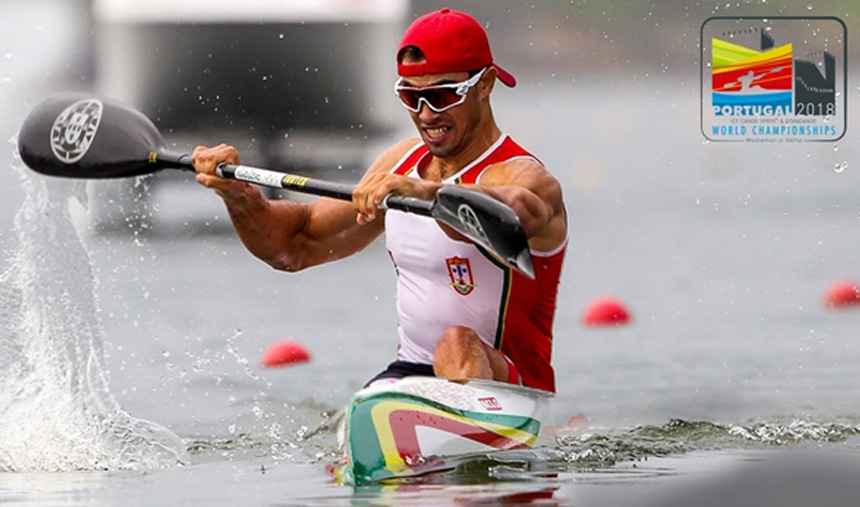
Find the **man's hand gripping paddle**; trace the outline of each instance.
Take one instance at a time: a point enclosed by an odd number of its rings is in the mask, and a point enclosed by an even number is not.
[[[116,101],[83,94],[60,94],[49,97],[37,105],[26,118],[19,132],[18,149],[24,163],[34,171],[48,175],[73,178],[102,179],[138,176],[166,169],[194,171],[189,154],[170,153],[161,134],[151,121],[141,113]],[[385,199],[384,207],[431,217],[449,226],[502,261],[530,278],[535,276],[525,232],[516,214],[505,204],[486,195],[457,186],[444,186],[433,201],[391,194]],[[219,176],[276,188],[351,201],[354,186],[347,184],[320,180],[273,170],[241,165],[222,164],[218,169]]]

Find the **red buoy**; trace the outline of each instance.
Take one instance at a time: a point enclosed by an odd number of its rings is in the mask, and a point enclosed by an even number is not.
[[[265,367],[281,367],[293,364],[306,362],[310,360],[310,356],[306,349],[300,344],[293,341],[285,340],[272,343],[266,350],[263,355],[261,363]]]
[[[569,419],[567,423],[567,427],[574,430],[582,430],[586,429],[590,426],[590,422],[585,417],[579,416],[574,416]]]
[[[587,326],[617,326],[629,324],[631,318],[629,312],[624,304],[616,299],[608,297],[603,297],[595,300],[587,306],[582,316],[583,323]]]
[[[541,436],[558,439],[560,438],[577,436],[583,434],[591,428],[591,424],[589,420],[584,417],[578,416],[574,416],[569,419],[566,425],[557,425],[541,426]]]
[[[824,298],[825,305],[830,308],[844,308],[852,306],[860,305],[860,285],[851,280],[838,280],[831,283],[828,287],[825,293]]]

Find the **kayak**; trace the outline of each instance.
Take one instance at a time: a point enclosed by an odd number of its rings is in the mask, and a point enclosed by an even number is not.
[[[552,393],[511,384],[484,380],[473,380],[458,382],[432,377],[415,376],[365,388],[354,394],[347,405],[339,436],[344,456],[338,475],[345,482],[358,485],[385,480],[409,477],[456,468],[458,464],[472,457],[502,450],[528,449],[535,445],[543,423],[548,416]]]

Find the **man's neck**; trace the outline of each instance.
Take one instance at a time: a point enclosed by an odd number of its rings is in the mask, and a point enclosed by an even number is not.
[[[449,157],[439,158],[434,156],[425,169],[422,175],[425,179],[431,179],[437,181],[442,181],[452,176],[474,161],[488,150],[494,143],[498,141],[502,134],[500,130],[494,123],[491,128],[486,129],[480,134],[474,137],[463,151]]]

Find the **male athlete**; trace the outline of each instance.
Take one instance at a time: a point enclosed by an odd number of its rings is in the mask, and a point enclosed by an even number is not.
[[[286,200],[269,200],[253,185],[215,176],[218,163],[240,164],[238,152],[232,146],[197,147],[192,155],[199,183],[216,191],[223,199],[240,238],[251,253],[278,269],[291,272],[353,255],[385,232],[385,244],[398,275],[397,294],[399,345],[397,359],[371,381],[376,382],[413,375],[438,376],[453,379],[479,378],[510,382],[555,392],[554,372],[551,366],[552,328],[558,283],[567,243],[567,226],[560,185],[540,161],[503,133],[495,123],[489,99],[497,79],[511,88],[517,80],[494,62],[484,29],[468,14],[446,8],[417,18],[405,32],[397,54],[397,95],[417,128],[420,139],[407,139],[393,145],[373,163],[356,187],[352,202],[321,198],[306,205]],[[432,200],[444,185],[465,185],[508,204],[518,215],[527,233],[537,279],[531,280],[500,263],[454,231],[430,218],[378,207],[389,193]]]

